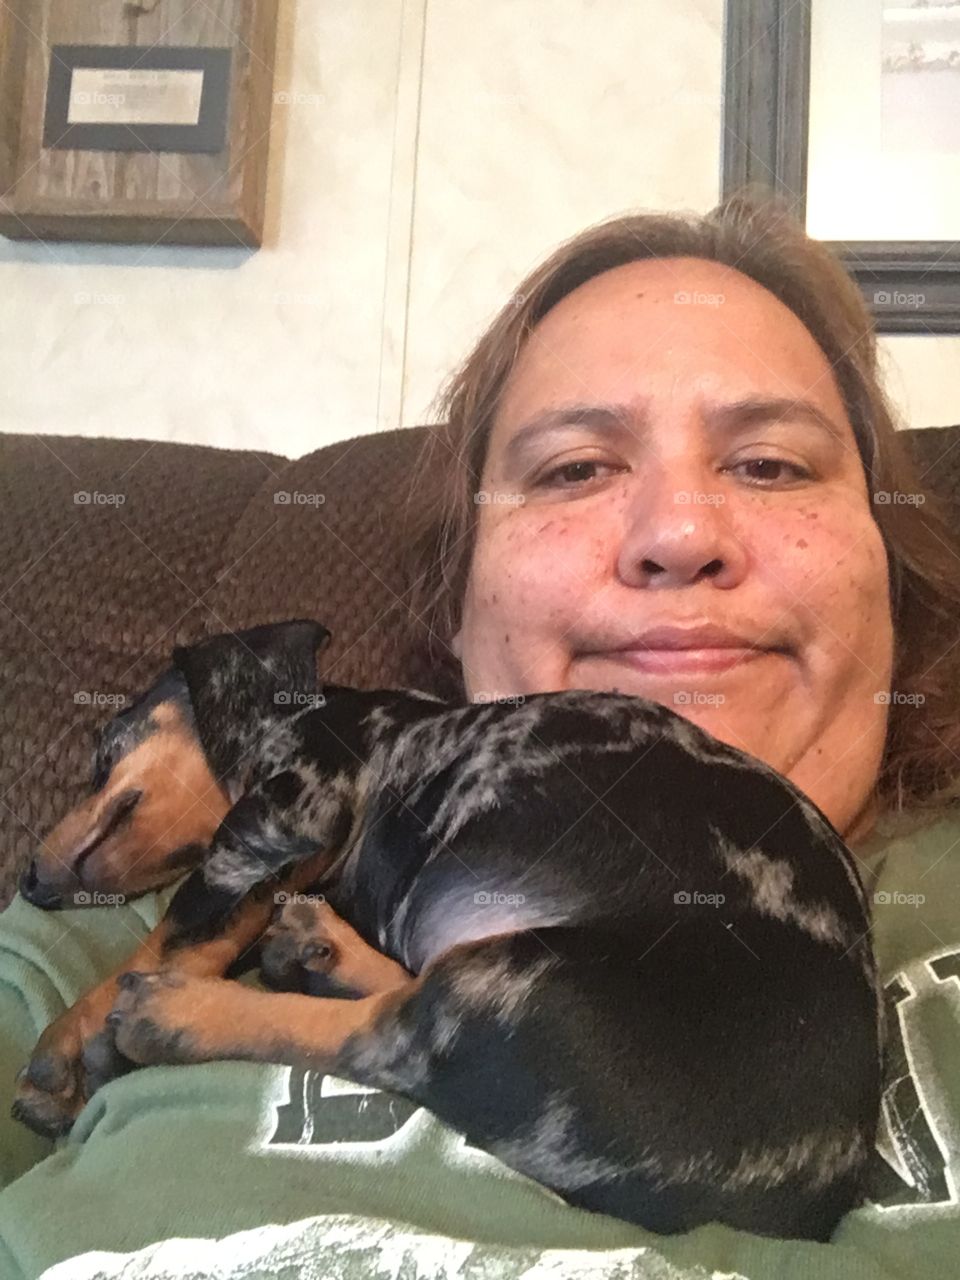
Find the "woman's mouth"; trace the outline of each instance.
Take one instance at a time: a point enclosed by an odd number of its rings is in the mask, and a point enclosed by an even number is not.
[[[735,667],[779,652],[775,650],[752,647],[716,647],[712,648],[643,648],[591,653],[583,656],[590,658],[599,658],[627,666],[636,671],[650,675],[706,674],[722,673]]]

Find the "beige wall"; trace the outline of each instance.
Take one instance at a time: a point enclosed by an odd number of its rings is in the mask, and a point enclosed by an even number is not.
[[[718,199],[722,0],[654,0],[642,5],[600,0],[285,0],[279,48],[266,246],[258,252],[0,242],[0,430],[194,441],[233,447],[268,447],[294,457],[338,438],[423,421],[438,386],[529,268],[560,241],[600,218],[635,207],[706,211]],[[960,420],[954,388],[960,338],[896,337],[882,341],[892,390],[910,425],[938,425]]]

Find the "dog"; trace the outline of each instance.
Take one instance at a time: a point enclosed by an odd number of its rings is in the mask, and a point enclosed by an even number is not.
[[[99,734],[91,796],[52,832],[21,880],[23,895],[46,910],[120,891],[129,896],[182,879],[160,924],[126,964],[48,1028],[18,1080],[13,1114],[42,1134],[62,1134],[98,1086],[135,1065],[235,1058],[302,1065],[408,1097],[505,1163],[579,1206],[671,1235],[713,1220],[756,1234],[826,1241],[843,1214],[860,1202],[863,1168],[874,1145],[880,1102],[883,1025],[868,908],[852,855],[822,812],[786,778],[660,704],[634,695],[573,690],[458,706],[413,690],[362,690],[317,680],[317,654],[331,636],[317,621],[300,619],[214,636],[174,651],[172,668]],[[265,992],[231,980],[259,945]]]

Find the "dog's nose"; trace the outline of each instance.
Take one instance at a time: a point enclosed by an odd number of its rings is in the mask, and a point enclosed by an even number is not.
[[[38,874],[36,861],[32,859],[28,866],[21,876],[19,886],[22,896],[36,906],[46,910],[56,909],[62,906],[62,900],[58,892],[40,882]]]

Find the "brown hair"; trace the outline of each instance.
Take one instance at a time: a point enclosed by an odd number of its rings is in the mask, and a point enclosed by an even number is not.
[[[894,411],[880,384],[874,326],[858,288],[831,251],[807,235],[780,198],[746,187],[704,216],[636,212],[606,220],[564,242],[524,280],[435,399],[434,415],[441,424],[428,430],[417,476],[439,474],[437,490],[412,489],[407,505],[407,545],[412,548],[415,580],[407,595],[413,613],[428,630],[428,655],[440,692],[464,698],[462,672],[448,645],[457,628],[474,544],[476,505],[488,442],[504,385],[532,328],[554,305],[588,279],[628,262],[652,258],[695,257],[731,266],[768,289],[796,314],[817,341],[831,365],[857,441],[874,514],[888,553],[895,648],[888,732],[875,792],[880,812],[938,808],[960,800],[960,644],[956,644],[960,548],[952,536],[946,504],[922,483],[917,467],[896,429]],[[882,492],[922,495],[922,506],[875,499]]]

